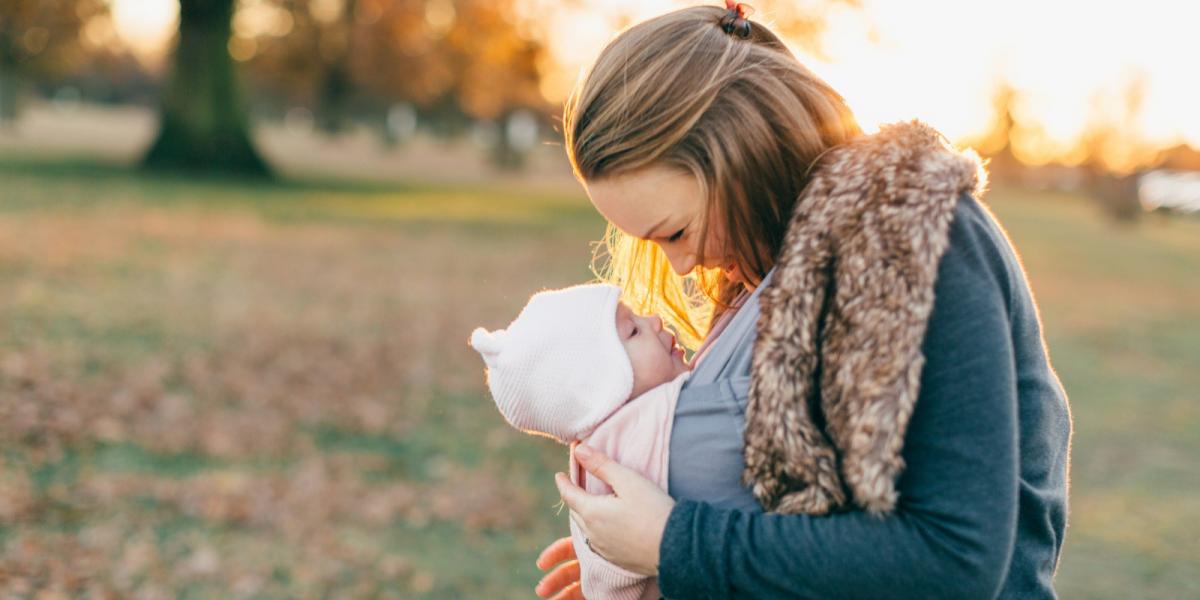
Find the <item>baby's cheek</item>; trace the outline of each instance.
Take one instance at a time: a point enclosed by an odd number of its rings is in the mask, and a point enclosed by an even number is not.
[[[656,378],[656,370],[654,360],[647,360],[647,355],[643,352],[632,352],[630,356],[633,369],[635,387],[644,387]]]

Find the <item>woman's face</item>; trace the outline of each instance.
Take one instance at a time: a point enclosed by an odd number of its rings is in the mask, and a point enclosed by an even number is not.
[[[699,240],[701,222],[706,202],[699,183],[690,173],[662,166],[652,166],[635,171],[608,176],[587,183],[586,188],[592,203],[605,218],[625,234],[653,242],[661,248],[676,273],[682,276],[692,272],[698,263],[702,241],[704,245],[704,268],[722,267],[727,277],[734,282],[743,281],[731,259],[722,255],[718,221],[709,225],[708,240]]]

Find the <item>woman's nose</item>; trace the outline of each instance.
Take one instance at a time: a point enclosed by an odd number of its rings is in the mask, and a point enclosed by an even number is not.
[[[686,275],[694,269],[695,265],[695,261],[693,255],[677,251],[673,252],[663,248],[664,253],[676,274],[682,276]]]

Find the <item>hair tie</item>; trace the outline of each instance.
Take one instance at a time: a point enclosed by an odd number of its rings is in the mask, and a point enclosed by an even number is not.
[[[727,11],[720,21],[720,25],[725,33],[730,34],[736,33],[742,38],[749,38],[751,31],[751,27],[748,17],[753,13],[754,9],[749,5],[731,0],[725,0]]]

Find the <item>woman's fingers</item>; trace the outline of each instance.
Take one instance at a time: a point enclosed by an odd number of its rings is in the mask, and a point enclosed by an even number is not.
[[[536,561],[536,565],[540,570],[545,570],[561,562],[577,559],[571,537],[564,537],[554,541],[541,552]]]
[[[582,592],[580,583],[577,582],[564,589],[557,595],[549,600],[586,600]]]
[[[563,592],[569,591],[572,586],[578,587],[580,580],[580,566],[578,561],[571,561],[559,565],[542,579],[535,588],[535,593],[541,598],[560,598]]]
[[[570,481],[566,475],[560,472],[555,474],[555,482],[560,494],[560,496],[569,509],[579,514],[586,507],[592,499],[592,495]]]
[[[636,480],[644,480],[644,476],[614,461],[598,450],[580,443],[575,449],[575,456],[587,471],[609,485],[617,495],[621,495],[621,490],[630,484],[636,484]]]

